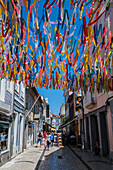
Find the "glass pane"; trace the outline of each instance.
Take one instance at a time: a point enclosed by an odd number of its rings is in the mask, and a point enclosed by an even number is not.
[[[0,141],[1,151],[3,151],[7,149],[8,145],[8,125],[6,124],[0,124]]]

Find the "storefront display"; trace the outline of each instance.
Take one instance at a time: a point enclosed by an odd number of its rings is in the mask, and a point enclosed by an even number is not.
[[[8,146],[8,130],[9,126],[6,124],[0,123],[0,141],[1,151],[7,150]]]

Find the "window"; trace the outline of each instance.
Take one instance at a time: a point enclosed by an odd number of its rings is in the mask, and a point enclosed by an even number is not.
[[[103,91],[98,91],[97,95],[98,93],[98,97],[102,95],[103,93],[104,95],[104,89],[101,90]]]
[[[19,85],[19,96],[21,99],[21,82]]]
[[[7,89],[10,89],[10,82],[11,81],[7,80]]]
[[[6,80],[6,86],[8,91],[10,91],[11,86],[11,82],[8,80]]]
[[[1,147],[1,151],[7,150],[8,148],[8,126],[9,125],[5,124],[0,123],[0,141]]]
[[[21,97],[23,100],[24,96],[23,91],[21,91]]]

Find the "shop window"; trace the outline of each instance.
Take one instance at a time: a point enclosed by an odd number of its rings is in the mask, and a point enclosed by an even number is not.
[[[8,148],[8,126],[9,125],[0,123],[0,143],[1,151],[7,150]]]

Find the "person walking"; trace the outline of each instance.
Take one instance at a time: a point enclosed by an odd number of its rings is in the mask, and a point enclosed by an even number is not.
[[[44,135],[42,135],[42,147],[43,145],[45,149],[45,142]]]
[[[37,146],[40,141],[40,148],[41,146],[42,135],[40,131],[39,132],[37,135],[38,139],[37,140]]]
[[[49,152],[49,150],[50,139],[50,135],[48,131],[47,136],[47,146]]]
[[[43,134],[45,142],[45,146],[46,148],[47,136],[46,130]]]
[[[54,138],[53,134],[51,132],[50,138],[51,142],[51,146],[53,146]]]

